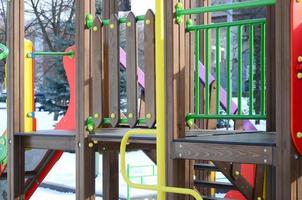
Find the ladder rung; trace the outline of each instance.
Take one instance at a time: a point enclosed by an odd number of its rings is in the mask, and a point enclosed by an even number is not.
[[[233,184],[230,183],[218,182],[205,181],[199,180],[195,180],[194,183],[196,186],[210,188],[222,189],[226,189],[231,190],[236,189]]]

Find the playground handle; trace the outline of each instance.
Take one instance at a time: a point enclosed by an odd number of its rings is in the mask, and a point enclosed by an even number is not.
[[[120,150],[121,162],[121,172],[123,177],[125,181],[130,187],[140,189],[155,191],[160,192],[165,192],[174,193],[193,196],[196,200],[203,200],[203,199],[197,191],[190,189],[178,188],[174,187],[170,187],[158,184],[159,185],[153,185],[139,184],[133,183],[130,179],[127,174],[126,163],[126,147],[128,143],[129,138],[134,135],[148,135],[152,136],[153,135],[157,135],[157,131],[156,130],[144,129],[141,129],[137,130],[131,130],[126,133],[123,138],[121,142]],[[156,170],[166,170],[164,169],[159,169],[159,168]]]
[[[0,60],[2,60],[6,58],[7,58],[7,57],[9,53],[9,49],[4,45],[0,43],[0,49],[2,52],[0,55]]]

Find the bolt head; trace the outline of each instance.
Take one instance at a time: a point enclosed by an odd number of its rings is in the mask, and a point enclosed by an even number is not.
[[[115,119],[116,118],[116,114],[115,113],[111,113],[110,117],[112,118],[110,119]]]
[[[240,172],[239,171],[235,171],[235,175],[238,176],[240,175]]]
[[[133,113],[129,113],[128,116],[129,119],[132,119],[134,117]]]
[[[131,22],[127,22],[127,27],[131,27],[132,25],[132,23]]]
[[[298,72],[297,75],[297,77],[299,80],[302,79],[302,73],[300,72]]]
[[[146,116],[147,119],[151,119],[152,118],[152,114],[150,113],[149,112]]]
[[[145,23],[146,25],[150,25],[151,23],[150,19],[146,19]]]
[[[302,63],[302,56],[299,56],[298,58],[298,62],[301,63]],[[302,1],[302,0],[300,0],[300,4]]]
[[[89,148],[93,148],[94,144],[93,142],[90,142],[88,145]]]
[[[298,139],[301,139],[302,137],[302,132],[297,132],[296,136],[297,136]]]
[[[110,29],[114,29],[115,27],[115,25],[114,24],[110,24],[109,28],[110,26]]]

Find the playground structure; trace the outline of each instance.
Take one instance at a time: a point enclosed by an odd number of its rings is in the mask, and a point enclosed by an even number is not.
[[[76,1],[76,44],[63,52],[33,52],[24,40],[23,22],[24,18],[23,0],[10,0],[9,5],[9,34],[8,45],[10,52],[8,59],[8,122],[7,139],[1,140],[1,147],[8,145],[8,189],[9,199],[29,199],[64,151],[74,151],[76,155],[76,199],[95,199],[95,152],[103,153],[103,199],[108,200],[118,199],[118,176],[119,152],[122,175],[130,187],[157,191],[157,199],[215,199],[213,188],[225,191],[225,199],[276,199],[281,200],[302,199],[300,184],[302,172],[301,164],[302,146],[301,111],[299,86],[302,76],[302,39],[302,2],[298,0],[256,0],[211,6],[209,1],[196,2],[181,0],[156,1],[156,14],[149,10],[145,16],[134,16],[132,12],[125,18],[117,18],[117,1],[103,0],[103,19],[94,18],[95,4],[94,0]],[[70,103],[66,114],[53,131],[36,131],[34,127],[33,87],[24,85],[33,85],[33,70],[27,70],[25,66],[32,66],[32,60],[37,56],[64,56],[64,65],[70,88]],[[133,183],[126,168],[126,150],[142,149],[157,165],[157,185],[150,185]],[[211,23],[205,14],[222,11],[260,7],[267,6],[267,18],[240,20],[232,22]],[[249,100],[247,113],[243,113],[242,90],[243,51],[242,36],[245,29],[249,36]],[[260,31],[260,93],[259,97],[260,109],[257,114],[253,108],[254,96],[255,46],[254,31]],[[24,167],[25,152],[27,148],[48,150],[34,174],[28,177]],[[232,79],[235,75],[231,60],[232,30],[236,30],[238,50],[238,95],[237,102],[233,102]],[[227,88],[221,86],[220,46],[222,38],[221,30],[226,30]],[[137,62],[138,55],[136,27],[136,23],[144,23],[144,70],[140,69]],[[120,68],[126,72],[127,102],[127,112],[120,112]],[[214,130],[218,119],[235,120],[235,130]],[[211,74],[211,33],[215,30],[215,74]],[[121,49],[119,43],[120,27],[123,23],[126,28],[126,50]],[[231,184],[216,183],[212,171],[221,171]],[[250,120],[266,120],[266,131],[257,131]],[[8,52],[4,46],[0,46],[3,51],[0,58],[5,58]],[[139,98],[137,92],[138,86],[144,91]]]

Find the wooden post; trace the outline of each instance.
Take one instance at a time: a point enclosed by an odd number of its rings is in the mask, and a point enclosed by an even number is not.
[[[95,155],[93,150],[88,147],[88,133],[85,128],[85,121],[91,113],[92,107],[90,104],[91,92],[90,94],[91,84],[91,58],[90,60],[91,52],[91,31],[86,29],[85,28],[85,18],[87,13],[95,13],[95,0],[89,0],[83,1],[81,0],[76,0],[76,44],[77,48],[76,77],[76,82],[77,94],[76,99],[77,103],[76,116],[76,182],[76,200],[90,200],[95,199]]]
[[[14,135],[14,133],[24,131],[23,114],[23,99],[24,95],[23,88],[23,77],[21,76],[23,73],[24,49],[24,4],[23,0],[14,0],[8,2],[8,45],[10,52],[8,59],[8,123],[7,127],[8,129],[8,141],[9,145],[8,152],[8,199],[24,199],[24,161],[25,153],[21,139]]]
[[[102,151],[103,155],[103,199],[106,200],[118,199],[119,193],[119,178],[118,174],[119,174],[118,168],[119,160],[118,151],[107,151]],[[104,28],[103,37],[104,38],[103,43],[104,52],[103,73],[103,108],[104,116],[109,116],[109,103],[108,99],[109,95],[108,91],[109,85],[109,68],[108,70],[109,63],[109,39],[108,28]],[[110,17],[118,12],[118,0],[103,0],[103,19],[110,19]]]

